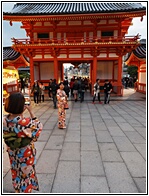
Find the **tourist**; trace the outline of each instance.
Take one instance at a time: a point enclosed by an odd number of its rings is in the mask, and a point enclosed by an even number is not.
[[[25,92],[25,83],[24,78],[22,78],[20,79],[21,83],[21,91],[22,93],[22,89],[24,94]]]
[[[65,105],[67,102],[67,96],[64,90],[64,86],[63,82],[60,82],[59,87],[59,89],[57,91],[57,95],[58,105],[57,103],[58,107],[58,128],[61,129],[65,129],[66,127],[65,120],[66,116]]]
[[[49,82],[48,91],[49,98],[51,101],[52,97],[51,87],[50,87],[52,83],[52,79],[51,78]]]
[[[86,87],[85,86],[85,82],[82,78],[81,83],[79,87],[80,97],[80,102],[82,103],[84,100],[84,95]]]
[[[93,99],[92,103],[94,104],[96,96],[98,97],[99,104],[103,104],[102,103],[100,99],[100,80],[98,79],[96,79],[96,84],[95,82],[94,87],[93,92],[94,90],[93,94],[94,92]]]
[[[75,102],[77,102],[78,98],[78,93],[79,87],[78,80],[76,78],[73,85],[73,93]]]
[[[38,83],[37,80],[35,80],[33,86],[32,87],[31,94],[33,94],[34,100],[34,104],[36,105],[37,104],[38,105],[39,100],[40,88]]]
[[[73,96],[73,88],[74,80],[75,79],[71,78],[69,85],[70,86],[71,96]]]
[[[13,93],[6,99],[4,107],[5,111],[9,114],[4,116],[3,121],[3,135],[4,141],[6,145],[9,158],[10,162],[12,178],[12,183],[16,194],[21,192],[26,193],[31,193],[32,189],[39,190],[38,180],[36,174],[35,168],[36,158],[36,150],[34,144],[37,140],[41,132],[43,127],[41,122],[35,116],[32,111],[31,105],[25,105],[25,99],[22,93]],[[26,109],[29,113],[29,117],[24,117],[23,113]]]
[[[108,79],[106,81],[105,79],[104,90],[104,104],[108,104],[107,103],[109,104],[110,100],[110,95],[112,91],[112,87],[113,88],[111,83],[110,83]]]
[[[57,105],[57,101],[56,94],[59,87],[57,83],[56,84],[56,79],[54,79],[51,84],[49,88],[51,89],[52,96],[53,100],[54,108],[55,110],[57,108],[56,103]]]
[[[40,86],[40,102],[44,102],[44,93],[45,87],[41,81]]]
[[[67,96],[68,98],[69,96],[70,88],[68,83],[65,79],[63,83],[64,85],[64,90]]]

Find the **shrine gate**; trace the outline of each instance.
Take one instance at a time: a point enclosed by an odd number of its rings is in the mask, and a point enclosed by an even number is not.
[[[114,87],[113,90],[116,95],[122,95],[122,84],[121,80],[122,76],[122,56],[131,51],[140,45],[139,40],[139,35],[133,36],[126,36],[128,29],[132,24],[132,19],[139,16],[142,21],[143,17],[146,13],[146,8],[139,3],[80,3],[17,3],[10,12],[3,13],[3,19],[9,21],[11,26],[15,22],[21,22],[22,24],[21,28],[25,29],[28,38],[18,39],[13,38],[13,49],[30,58],[30,69],[31,83],[32,85],[35,79],[44,82],[49,82],[49,78],[55,78],[58,82],[63,79],[63,63],[90,63],[90,78],[92,85],[96,82],[96,78],[100,78],[102,86],[105,79],[109,79],[112,83]]]

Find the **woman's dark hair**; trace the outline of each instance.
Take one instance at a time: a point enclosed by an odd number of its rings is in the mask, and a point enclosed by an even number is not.
[[[7,99],[6,99],[4,108],[6,112],[13,114],[19,114],[23,113],[24,107],[25,99],[22,93],[16,92],[11,94],[10,95]]]
[[[64,82],[60,82],[59,85],[59,87],[62,83],[64,86]]]

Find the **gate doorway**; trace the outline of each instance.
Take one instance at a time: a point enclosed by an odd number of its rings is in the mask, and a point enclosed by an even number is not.
[[[63,63],[63,79],[65,79],[67,77],[70,82],[71,78],[85,78],[83,79],[88,78],[88,79],[92,78],[90,76],[90,63],[84,62],[80,63]]]

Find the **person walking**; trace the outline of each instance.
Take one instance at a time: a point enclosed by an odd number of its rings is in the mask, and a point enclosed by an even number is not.
[[[51,91],[53,100],[54,108],[55,109],[57,108],[56,104],[57,106],[57,99],[56,94],[59,87],[57,83],[56,84],[56,79],[54,79],[50,86]]]
[[[52,94],[51,89],[52,79],[50,79],[48,87],[48,91],[49,99],[52,100]]]
[[[39,100],[40,88],[38,83],[36,79],[34,82],[33,88],[32,86],[31,95],[32,93],[34,97],[34,101],[35,105],[37,104],[38,105]]]
[[[94,87],[93,91],[94,91],[93,99],[92,103],[94,104],[96,96],[98,97],[99,104],[103,104],[102,103],[100,99],[100,80],[98,79],[96,79],[96,84],[95,82]]]
[[[67,102],[67,96],[64,90],[64,86],[63,82],[60,82],[59,87],[59,89],[57,91],[57,95],[58,105],[57,103],[58,107],[58,128],[61,129],[65,129],[66,127],[65,120],[66,116],[65,105]]]
[[[22,93],[22,89],[24,94],[25,92],[25,83],[24,78],[19,79],[21,80],[21,91]]]
[[[73,89],[74,79],[72,77],[71,80],[69,84],[71,93],[72,98],[73,96]]]
[[[78,80],[76,78],[73,85],[73,93],[75,102],[77,102],[78,98],[78,93],[79,87]]]
[[[108,104],[107,103],[109,104],[110,100],[110,95],[112,91],[113,88],[111,82],[110,84],[109,80],[105,80],[104,89],[104,104]]]
[[[80,102],[82,103],[84,100],[84,95],[86,87],[85,84],[85,82],[82,78],[81,83],[79,88],[80,96]]]
[[[69,95],[70,89],[69,85],[66,80],[63,82],[64,86],[64,90],[68,98],[69,98]]]
[[[40,102],[44,102],[44,93],[45,87],[41,81],[40,86]]]
[[[16,194],[21,192],[26,193],[31,193],[33,189],[39,191],[38,179],[37,179],[35,167],[36,161],[36,150],[34,144],[37,140],[43,128],[42,124],[33,113],[31,105],[25,105],[25,99],[22,93],[15,92],[15,93],[10,94],[10,96],[6,99],[4,107],[5,110],[8,114],[4,116],[3,121],[3,136],[6,146],[10,162],[12,178],[12,183]],[[24,117],[23,114],[26,109],[29,113],[29,117]]]

